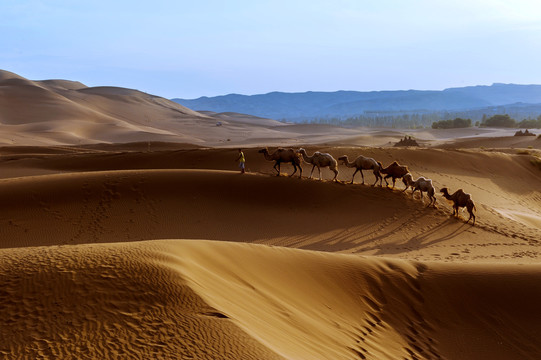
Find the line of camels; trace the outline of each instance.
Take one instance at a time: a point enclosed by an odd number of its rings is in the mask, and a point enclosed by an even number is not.
[[[390,186],[387,179],[392,178],[392,188],[394,188],[397,179],[401,179],[406,187],[402,192],[412,188],[412,198],[417,190],[421,193],[421,201],[424,202],[423,193],[426,192],[429,198],[429,207],[436,207],[435,189],[431,180],[424,177],[419,177],[415,181],[407,166],[401,165],[395,161],[385,168],[382,163],[371,158],[360,155],[354,160],[351,163],[347,155],[339,156],[338,161],[330,154],[317,151],[312,155],[308,155],[305,149],[301,148],[297,150],[291,148],[287,149],[283,148],[279,148],[271,154],[268,150],[269,149],[265,148],[258,151],[263,154],[266,160],[275,162],[273,169],[277,171],[277,175],[281,176],[280,163],[292,163],[294,170],[290,176],[292,176],[299,170],[299,177],[302,177],[302,159],[305,163],[313,165],[309,178],[311,180],[315,168],[317,167],[319,174],[319,180],[321,180],[321,168],[328,167],[334,174],[332,181],[337,181],[338,171],[338,162],[349,168],[355,168],[351,181],[352,185],[357,172],[361,172],[362,184],[364,184],[364,177],[363,170],[372,170],[376,179],[372,186],[375,186],[379,180],[381,187],[383,179],[386,183],[386,187]],[[465,207],[470,215],[466,223],[473,219],[472,222],[475,226],[476,217],[474,213],[475,205],[470,194],[466,193],[460,188],[452,194],[449,194],[448,188],[444,187],[439,190],[445,198],[453,202],[453,216],[459,216],[459,208]]]

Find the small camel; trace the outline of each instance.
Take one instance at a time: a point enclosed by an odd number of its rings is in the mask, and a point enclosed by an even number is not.
[[[308,156],[304,148],[300,148],[298,151],[302,156],[305,162],[313,165],[312,170],[310,174],[309,179],[311,179],[314,171],[315,167],[317,167],[319,172],[319,180],[321,180],[321,167],[329,167],[329,169],[335,173],[334,178],[331,180],[336,182],[338,173],[337,166],[337,161],[330,154],[317,151],[311,156]]]
[[[263,153],[264,156],[267,161],[276,161],[273,167],[277,172],[277,176],[281,175],[280,167],[281,163],[291,163],[294,168],[294,172],[289,176],[293,176],[297,171],[298,166],[300,173],[299,177],[302,177],[302,173],[301,160],[300,156],[294,149],[290,148],[289,149],[279,148],[271,154],[269,154],[268,150],[269,149],[265,148],[258,151],[259,153]]]
[[[458,209],[461,207],[466,207],[470,215],[466,223],[473,217],[472,225],[475,225],[476,216],[473,212],[476,208],[470,194],[466,193],[461,189],[457,190],[451,195],[449,194],[448,189],[445,187],[439,190],[447,200],[453,201],[453,215],[458,217]]]
[[[403,176],[402,180],[406,187],[403,191],[405,192],[410,186],[412,189],[412,198],[415,192],[419,190],[421,194],[421,201],[423,201],[423,192],[426,192],[429,197],[430,203],[426,206],[436,207],[435,189],[432,183],[432,180],[427,178],[421,177],[414,181],[411,173],[407,173],[407,174]]]
[[[338,158],[339,161],[343,162],[344,165],[349,168],[356,168],[355,172],[354,172],[352,177],[351,184],[353,184],[354,178],[356,173],[360,171],[362,178],[362,184],[364,184],[364,177],[363,170],[373,170],[376,180],[372,186],[376,184],[379,178],[380,184],[382,187],[382,177],[380,173],[382,168],[382,164],[374,159],[372,158],[365,157],[361,155],[356,158],[353,162],[349,162],[348,155],[343,155]]]
[[[388,174],[383,178],[386,182],[386,186],[388,186],[389,185],[387,181],[388,178],[392,178],[393,184],[392,188],[394,188],[396,179],[401,178],[406,175],[409,171],[407,166],[403,165],[400,165],[395,161],[387,167],[379,171],[383,174]]]

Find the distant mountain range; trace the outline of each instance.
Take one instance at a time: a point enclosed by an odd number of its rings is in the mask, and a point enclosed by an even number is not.
[[[296,121],[331,118],[345,119],[360,116],[378,116],[408,114],[447,113],[451,116],[457,114],[469,117],[473,120],[479,119],[484,115],[504,112],[521,117],[537,116],[541,114],[541,85],[524,85],[496,83],[490,86],[473,86],[447,89],[440,91],[423,91],[417,90],[360,92],[354,91],[288,93],[279,92],[257,95],[244,95],[234,94],[212,97],[201,97],[197,99],[183,99],[175,98],[171,100],[196,111],[202,110],[218,112],[238,112],[278,120]]]

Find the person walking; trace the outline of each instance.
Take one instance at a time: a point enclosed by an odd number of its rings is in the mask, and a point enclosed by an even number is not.
[[[245,173],[245,157],[243,152],[242,149],[239,148],[238,151],[239,155],[235,161],[239,161],[239,167],[242,175],[243,174]]]

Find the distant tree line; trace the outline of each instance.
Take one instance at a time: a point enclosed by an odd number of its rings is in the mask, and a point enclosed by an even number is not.
[[[507,114],[502,115],[498,114],[482,120],[484,121],[479,126],[486,127],[492,127],[521,128],[541,128],[541,115],[537,117],[537,119],[528,118],[518,122]]]
[[[471,127],[472,123],[471,119],[456,118],[453,120],[445,120],[437,121],[432,123],[432,128],[435,129],[443,129],[460,128],[464,128]]]
[[[297,119],[296,122],[304,123],[336,125],[350,127],[355,127],[359,126],[370,127],[407,128],[411,129],[431,127],[435,129],[464,128],[473,126],[490,127],[525,128],[541,128],[541,114],[536,118],[528,117],[519,122],[514,119],[508,114],[496,114],[489,116],[483,114],[476,121],[469,118],[464,117],[465,113],[456,112],[452,113],[444,111],[442,112],[431,112],[421,113],[417,112],[403,113],[398,111],[396,112],[366,112],[361,115],[345,117],[328,117]]]

